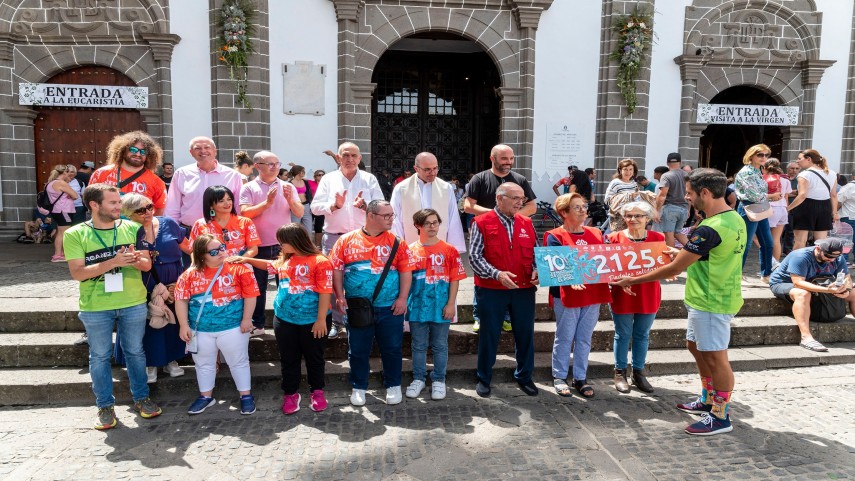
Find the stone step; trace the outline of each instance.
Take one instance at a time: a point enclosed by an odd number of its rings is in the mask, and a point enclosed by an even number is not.
[[[31,298],[21,298],[12,305],[0,305],[0,333],[57,332],[83,332],[83,326],[78,317],[78,304],[76,299],[66,298],[47,299]],[[765,316],[791,316],[791,307],[784,301],[773,297],[768,289],[755,289],[746,295],[744,305],[738,315],[744,317]],[[686,319],[686,310],[682,298],[663,299],[657,318]],[[546,301],[545,289],[539,289],[535,315],[536,321],[545,322],[554,320],[553,312]],[[458,317],[461,324],[472,323],[471,294],[467,304],[464,300],[458,307]],[[612,320],[608,305],[603,305],[600,314],[600,320]],[[272,296],[268,296],[267,325],[272,326],[273,313],[271,308]],[[33,310],[33,306],[38,306],[38,310]]]
[[[34,333],[0,334],[0,367],[86,367],[88,363],[88,350],[86,346],[74,346],[73,342],[78,339],[80,334],[75,332],[56,332],[52,333]],[[799,336],[794,319],[782,316],[740,317],[733,320],[731,346],[778,345],[798,344]],[[654,322],[650,337],[650,349],[684,348],[686,321],[682,319],[659,319]],[[824,324],[815,324],[811,327],[817,339],[828,343],[855,341],[855,318],[848,317],[836,323]],[[477,353],[478,335],[473,333],[469,324],[451,325],[449,336],[449,354],[453,356]],[[249,341],[251,361],[266,362],[278,361],[280,355],[272,332]],[[611,351],[614,333],[613,321],[600,321],[596,327],[592,340],[592,350],[597,351]],[[552,322],[537,322],[535,326],[535,351],[551,353],[556,325]],[[337,339],[327,340],[325,353],[328,360],[345,360],[347,356],[347,340],[345,335],[340,335]],[[499,353],[512,353],[514,349],[512,333],[503,333],[500,339]],[[404,333],[403,356],[410,356],[410,335]],[[375,347],[373,357],[379,355]]]
[[[75,368],[1,368],[0,373],[0,406],[17,405],[94,405],[94,399],[91,390],[91,381],[87,370]],[[779,346],[750,346],[733,348],[728,352],[734,371],[761,371],[769,369],[789,367],[802,367],[855,362],[855,342],[829,344],[828,353],[813,353],[795,345]],[[657,375],[687,374],[696,372],[692,356],[684,349],[659,349],[649,351],[647,369],[655,388]],[[188,404],[198,393],[193,366],[187,366],[185,376],[170,378],[161,372],[158,382],[152,385],[152,398],[164,398],[187,397]],[[460,355],[450,359],[446,381],[450,390],[473,388],[476,355]],[[279,364],[255,361],[252,365],[253,392],[278,393],[280,379]],[[613,372],[613,358],[610,352],[591,352],[588,379],[594,381],[597,389],[606,389]],[[326,365],[326,390],[350,391],[347,360],[341,361],[328,361]],[[546,352],[536,353],[534,379],[542,388],[551,390],[551,354]],[[500,354],[494,368],[494,383],[512,381],[515,364],[512,355]],[[127,376],[121,368],[113,368],[114,392],[119,403],[130,403]],[[236,392],[226,367],[218,375],[215,397],[222,399],[236,398]],[[369,389],[382,399],[383,393],[380,373],[380,359],[371,359],[372,371]],[[406,386],[411,380],[411,362],[406,358],[403,365],[404,373],[402,384]],[[304,382],[301,389],[307,390]]]

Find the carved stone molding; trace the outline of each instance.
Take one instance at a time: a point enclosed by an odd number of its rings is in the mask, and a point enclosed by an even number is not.
[[[361,11],[365,4],[365,0],[331,0],[334,4],[336,15],[336,19],[339,21],[345,20],[356,21]]]
[[[509,0],[509,4],[520,29],[529,28],[537,29],[541,15],[545,11],[551,6],[554,0],[539,0],[519,1]]]
[[[806,60],[801,62],[802,76],[802,85],[805,87],[815,85],[820,83],[822,76],[827,68],[833,65],[837,61],[825,60]]]
[[[170,61],[174,47],[179,43],[181,39],[180,36],[173,34],[146,34],[141,36],[146,40],[151,48],[153,59],[156,61]]]
[[[14,125],[27,125],[31,126],[38,115],[36,111],[31,109],[17,108],[13,108],[11,109],[5,109],[4,112],[9,118]]]
[[[352,93],[354,99],[367,99],[370,101],[376,88],[377,83],[351,83],[350,86]]]

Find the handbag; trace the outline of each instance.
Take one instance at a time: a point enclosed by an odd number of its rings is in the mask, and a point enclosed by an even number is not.
[[[396,237],[393,245],[390,254],[380,278],[375,288],[371,299],[363,297],[355,297],[347,298],[347,323],[350,328],[364,328],[371,327],[375,323],[374,316],[373,305],[387,276],[399,245],[400,240]]]
[[[824,323],[835,322],[845,317],[847,304],[846,300],[827,293],[818,293],[814,292],[811,297],[810,310],[810,321],[815,322]],[[825,287],[827,287],[835,281],[835,277],[820,276],[808,281],[814,284]]]
[[[743,208],[746,215],[751,222],[758,222],[770,217],[773,211],[772,207],[769,202],[764,201],[759,203],[745,204]]]

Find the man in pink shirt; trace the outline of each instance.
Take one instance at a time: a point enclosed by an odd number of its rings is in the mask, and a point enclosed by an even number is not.
[[[231,190],[234,198],[239,196],[243,183],[239,173],[234,170],[219,163],[217,159],[217,150],[213,140],[207,137],[202,136],[193,138],[190,142],[190,153],[197,163],[178,168],[174,173],[167,196],[165,215],[177,221],[189,231],[190,227],[199,219],[203,217],[202,204],[204,191],[211,186],[222,185]]]
[[[280,167],[280,161],[274,153],[267,151],[260,151],[253,156],[254,167],[260,173],[257,177],[243,185],[240,191],[239,203],[241,215],[252,219],[261,240],[256,259],[274,259],[278,257],[281,249],[275,234],[279,227],[291,223],[291,215],[302,217],[304,208],[294,186],[279,179],[277,175]],[[268,280],[268,270],[253,268],[260,292],[253,314],[253,324],[256,328],[256,332],[264,327],[265,319],[266,295]]]

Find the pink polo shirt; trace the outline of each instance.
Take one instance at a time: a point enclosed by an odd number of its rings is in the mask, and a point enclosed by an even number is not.
[[[261,240],[261,246],[277,245],[276,232],[281,225],[291,224],[291,211],[282,189],[291,189],[291,194],[295,199],[298,195],[294,186],[277,178],[270,184],[262,182],[260,176],[242,186],[240,193],[239,200],[239,206],[250,205],[255,206],[265,201],[269,190],[273,185],[277,185],[278,194],[275,196],[273,205],[257,216],[252,219],[255,225]]]

